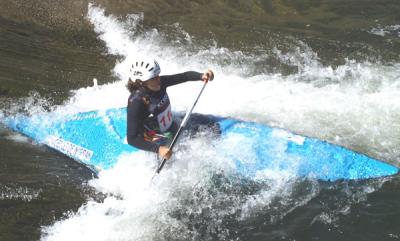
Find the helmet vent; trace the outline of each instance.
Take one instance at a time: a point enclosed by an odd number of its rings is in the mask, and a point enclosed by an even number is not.
[[[155,77],[159,75],[161,71],[160,68],[158,64],[155,60],[139,60],[134,62],[133,61],[132,67],[130,70],[130,78],[133,79],[139,79],[143,81],[146,81]]]

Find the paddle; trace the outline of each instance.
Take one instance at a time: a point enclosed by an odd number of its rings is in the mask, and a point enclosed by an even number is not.
[[[183,129],[186,125],[194,108],[198,101],[200,97],[208,82],[209,81],[205,81],[203,86],[200,92],[197,97],[192,106],[187,112],[185,115],[184,119],[182,121],[180,126],[171,143],[169,147],[170,150],[172,150],[176,143]],[[161,162],[156,171],[153,177],[153,179],[155,175],[159,174],[162,169],[164,166],[167,160],[166,158],[163,158],[162,162]]]

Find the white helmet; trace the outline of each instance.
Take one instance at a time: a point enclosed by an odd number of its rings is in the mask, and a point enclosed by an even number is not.
[[[151,61],[145,60],[135,61],[131,66],[130,71],[130,76],[132,80],[139,79],[143,81],[146,81],[155,77],[159,75],[161,71],[159,64],[154,60],[149,60]]]

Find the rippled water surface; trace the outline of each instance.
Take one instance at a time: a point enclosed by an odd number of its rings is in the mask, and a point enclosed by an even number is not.
[[[250,120],[335,143],[400,167],[400,3],[396,0],[369,1],[309,0],[285,1],[167,1],[163,0],[141,1],[18,1],[4,1],[0,2],[0,121],[6,116],[50,112],[62,114],[125,106],[128,94],[124,87],[130,62],[138,56],[157,58],[165,75],[190,70],[203,71],[211,67],[217,78],[210,84],[196,107],[197,112]],[[73,160],[0,125],[0,240],[287,240],[400,240],[400,175],[371,180],[355,181],[322,182],[311,178],[296,178],[289,172],[266,171],[260,181],[254,181],[232,178],[232,166],[214,147],[203,144],[212,142],[207,135],[185,140],[185,147],[151,187],[147,184],[154,171],[155,156],[144,153],[134,153],[119,157],[114,168],[102,171],[97,175]],[[168,89],[174,111],[183,111],[191,104],[198,87],[193,82]],[[93,78],[97,78],[98,86],[93,86]]]

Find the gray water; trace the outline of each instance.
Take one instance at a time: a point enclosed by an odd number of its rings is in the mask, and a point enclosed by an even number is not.
[[[59,109],[103,107],[121,95],[118,89],[124,72],[122,67],[131,50],[154,54],[149,49],[155,49],[155,54],[171,73],[191,67],[199,71],[210,66],[216,70],[217,79],[197,111],[256,121],[335,143],[399,166],[400,160],[400,98],[400,3],[396,1],[184,1],[96,1],[95,7],[88,7],[87,1],[13,1],[3,0],[0,5],[0,116]],[[89,169],[63,155],[0,126],[0,240],[112,240],[400,240],[400,176],[360,181],[321,182],[307,179],[294,180],[283,176],[273,176],[261,183],[228,179],[216,169],[212,169],[213,175],[184,173],[180,181],[172,175],[169,183],[161,186],[161,203],[149,198],[150,194],[139,188],[140,178],[124,179],[123,165],[97,178]],[[187,104],[177,89],[173,104],[182,110]],[[120,39],[114,42],[104,35],[118,36],[120,26],[130,40]],[[103,89],[86,89],[96,77]],[[195,160],[205,151],[200,147],[191,157]],[[130,171],[141,170],[141,164],[125,168]],[[132,50],[123,43],[139,46],[139,50]],[[108,222],[107,228],[97,228]],[[192,146],[199,147],[195,139]],[[125,104],[125,98],[117,101]],[[213,104],[218,97],[218,106]]]

